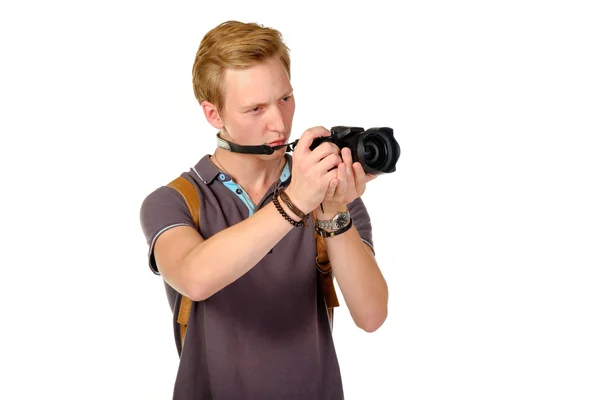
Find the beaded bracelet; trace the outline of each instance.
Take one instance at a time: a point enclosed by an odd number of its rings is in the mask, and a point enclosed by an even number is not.
[[[306,222],[304,220],[296,221],[291,218],[283,209],[280,204],[278,198],[278,193],[273,194],[273,202],[275,206],[281,215],[291,224],[296,227],[302,226],[302,225],[306,226]]]

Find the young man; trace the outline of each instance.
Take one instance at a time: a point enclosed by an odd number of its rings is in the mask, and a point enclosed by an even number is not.
[[[181,175],[194,185],[200,196],[201,207],[200,232],[196,230],[184,199],[170,187],[162,186],[148,195],[141,206],[141,224],[149,246],[149,260],[152,270],[164,278],[172,307],[182,294],[193,300],[183,351],[179,337],[175,335],[180,361],[174,392],[174,399],[343,399],[343,388],[326,307],[317,283],[315,239],[312,211],[316,210],[317,226],[336,235],[324,238],[333,272],[356,325],[369,333],[378,329],[387,317],[388,288],[374,258],[370,219],[361,198],[367,182],[374,176],[367,176],[359,162],[352,163],[349,151],[327,142],[310,151],[313,139],[331,134],[325,127],[313,127],[303,133],[291,157],[284,146],[270,154],[246,154],[217,147],[213,154],[203,156],[196,165]],[[230,21],[213,28],[202,40],[193,67],[193,88],[206,118],[223,140],[241,146],[268,145],[272,148],[289,142],[295,105],[290,78],[290,57],[278,31],[253,24]],[[337,230],[326,224],[337,214],[350,215],[343,227]]]

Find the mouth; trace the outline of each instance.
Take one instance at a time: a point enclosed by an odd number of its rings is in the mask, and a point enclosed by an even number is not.
[[[286,143],[286,139],[281,139],[283,140],[280,140],[268,143],[268,146],[273,147],[285,144]]]

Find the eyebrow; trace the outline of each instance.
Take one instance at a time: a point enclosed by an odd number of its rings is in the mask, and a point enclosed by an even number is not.
[[[253,103],[245,105],[241,107],[240,106],[240,110],[244,110],[251,109],[258,106],[264,106],[268,103]],[[281,98],[291,96],[293,93],[294,89],[292,88],[291,90],[280,96],[278,97]]]

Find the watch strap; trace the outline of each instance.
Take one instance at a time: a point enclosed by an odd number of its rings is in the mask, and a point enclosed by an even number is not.
[[[335,215],[332,219],[328,220],[316,220],[316,227],[323,229],[329,230],[333,230],[340,229],[346,226],[350,221],[350,214],[349,210],[344,211],[346,212],[340,212]],[[347,221],[345,226],[339,227],[336,225],[336,221],[340,216],[344,216]]]
[[[335,231],[327,231],[323,229],[316,226],[315,225],[315,230],[318,235],[322,237],[332,237],[340,235],[345,232],[349,230],[352,226],[353,224],[351,217],[348,224],[340,229],[339,229]]]

